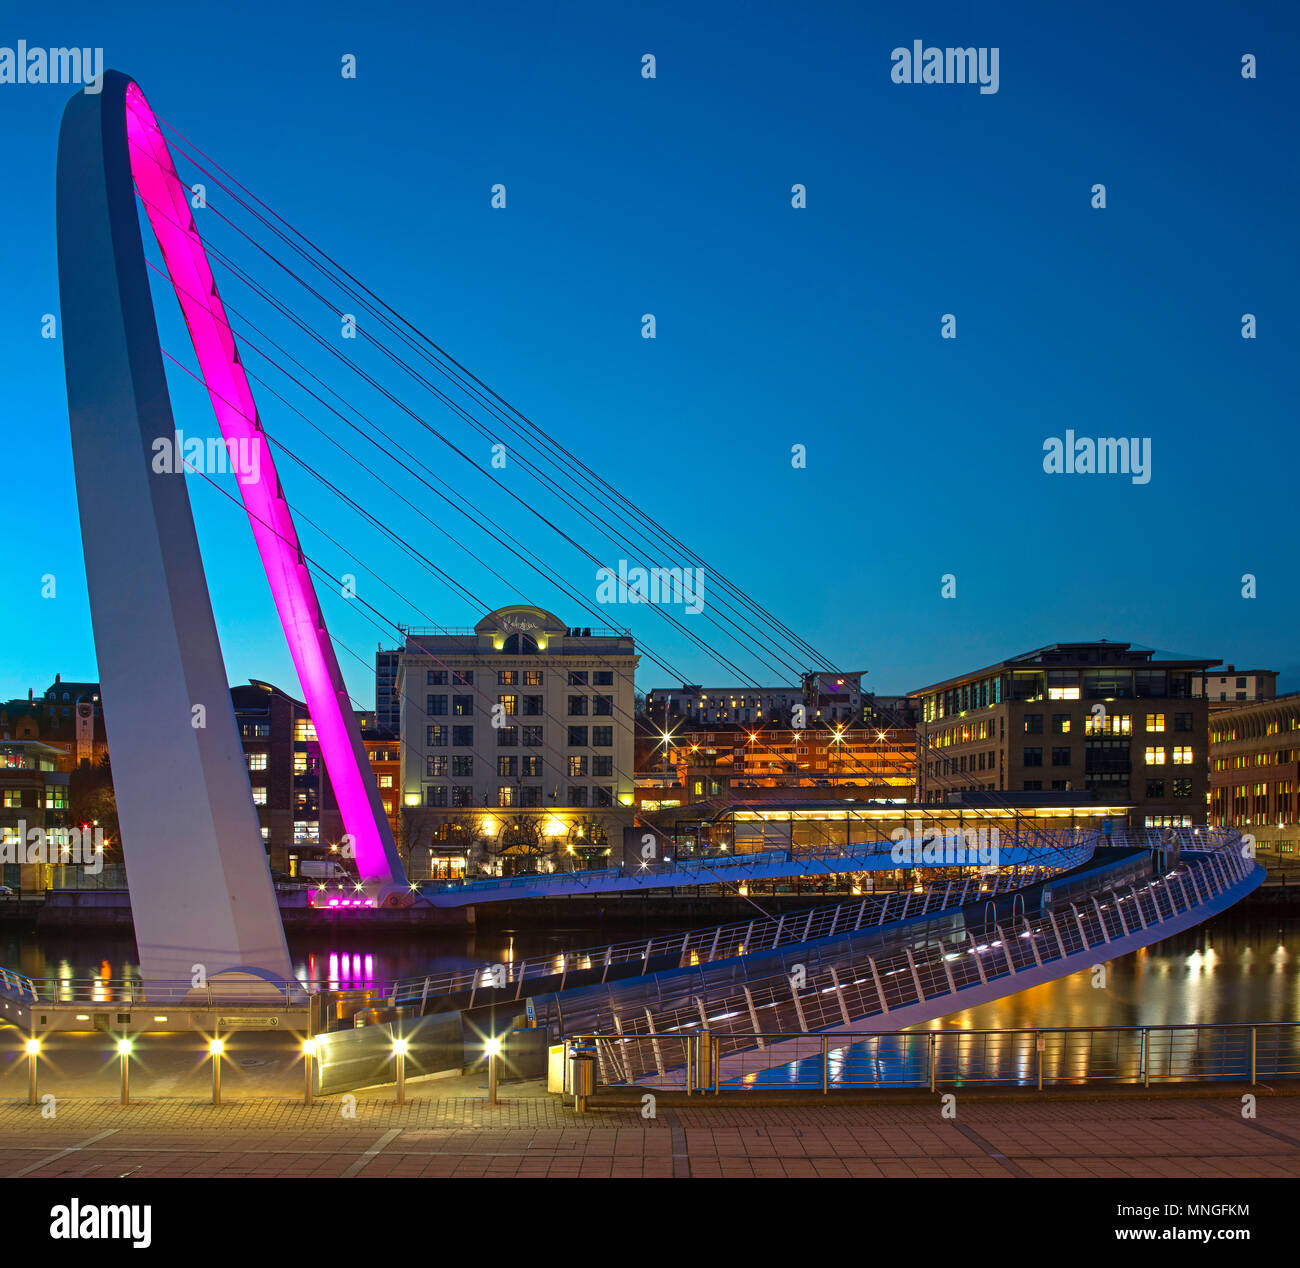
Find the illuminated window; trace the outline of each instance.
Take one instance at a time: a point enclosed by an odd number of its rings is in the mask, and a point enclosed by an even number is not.
[[[294,742],[304,742],[315,741],[317,737],[313,722],[309,719],[300,718],[296,720],[294,730]]]
[[[255,805],[267,805],[267,790],[265,786],[254,786],[252,789],[252,798]]]
[[[1145,751],[1145,761],[1146,765],[1164,765],[1166,762],[1166,750],[1163,748],[1147,747]]]
[[[518,698],[515,694],[498,695],[497,703],[502,706],[506,715],[513,715],[517,712],[518,704]]]
[[[251,753],[247,754],[248,764],[249,771],[265,771],[268,767],[268,755],[264,752],[260,753]]]
[[[1166,728],[1164,713],[1148,713],[1146,716],[1146,730],[1149,732],[1164,732]]]
[[[1173,749],[1173,764],[1191,764],[1193,760],[1193,749],[1189,746],[1178,746]]]

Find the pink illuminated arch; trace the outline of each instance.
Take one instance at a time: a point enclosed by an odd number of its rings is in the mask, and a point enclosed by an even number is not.
[[[255,474],[239,471],[236,478],[343,821],[352,842],[361,879],[404,887],[405,879],[319,605],[242,364],[190,206],[190,193],[179,177],[157,120],[139,87],[132,81],[126,88],[126,119],[132,176],[157,241],[186,322],[220,430],[227,446],[259,454]]]

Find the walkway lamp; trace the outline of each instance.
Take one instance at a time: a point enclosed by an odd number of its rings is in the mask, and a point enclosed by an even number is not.
[[[34,1037],[26,1039],[25,1050],[27,1054],[29,1063],[29,1094],[28,1105],[37,1105],[37,1067],[40,1050],[40,1041]]]
[[[501,1040],[494,1037],[486,1040],[485,1046],[488,1062],[488,1073],[489,1103],[494,1106],[498,1104],[498,1074],[497,1059],[501,1051]]]
[[[400,1038],[394,1040],[393,1047],[396,1063],[396,1102],[400,1106],[405,1104],[405,1059],[408,1049],[408,1041]]]
[[[311,1107],[313,1103],[313,1061],[317,1052],[316,1039],[308,1038],[302,1042],[302,1049],[304,1060],[305,1079],[304,1098],[304,1107]]]
[[[133,1047],[131,1039],[123,1037],[118,1040],[116,1046],[120,1062],[120,1103],[123,1107],[129,1104],[129,1062]]]
[[[214,1038],[209,1042],[208,1049],[212,1062],[212,1103],[215,1107],[221,1104],[221,1058],[224,1051],[224,1042],[218,1038]]]

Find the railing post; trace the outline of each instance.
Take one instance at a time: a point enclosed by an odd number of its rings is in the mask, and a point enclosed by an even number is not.
[[[1035,1033],[1035,1040],[1037,1067],[1037,1088],[1041,1093],[1043,1086],[1043,1069],[1045,1041],[1043,1032],[1040,1031]]]
[[[1142,1033],[1142,1061],[1144,1076],[1144,1088],[1150,1088],[1150,1040],[1149,1029],[1144,1027]]]
[[[828,1037],[823,1033],[822,1040],[822,1094],[827,1096],[829,1088],[829,1048]]]
[[[929,1074],[930,1090],[932,1094],[936,1091],[936,1034],[933,1030],[929,1032]]]
[[[1257,1077],[1257,1026],[1251,1026],[1251,1084],[1255,1085]]]

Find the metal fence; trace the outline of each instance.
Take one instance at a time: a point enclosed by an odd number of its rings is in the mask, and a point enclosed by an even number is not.
[[[1222,848],[1184,858],[1178,866],[1139,885],[1127,876],[1100,884],[1088,895],[1054,910],[1048,905],[1032,921],[1026,917],[974,927],[964,924],[923,941],[866,954],[850,945],[833,962],[809,962],[794,976],[786,965],[779,974],[731,983],[728,991],[701,992],[658,1005],[654,999],[637,1000],[635,1008],[609,1008],[608,1023],[581,1029],[602,1032],[598,1052],[605,1081],[630,1083],[666,1077],[671,1069],[665,1057],[673,1037],[708,1031],[711,1048],[723,1060],[750,1047],[765,1048],[767,1034],[802,1034],[834,1028],[850,1029],[854,1021],[941,999],[943,1014],[959,1008],[961,992],[1005,977],[1007,994],[1015,991],[1015,975],[1094,948],[1103,951],[1113,940],[1155,928],[1200,906],[1209,904],[1245,880],[1255,866],[1223,841]]]
[[[729,1091],[769,1093],[877,1088],[948,1088],[1002,1086],[1039,1089],[1088,1085],[1144,1085],[1220,1081],[1257,1083],[1262,1080],[1300,1077],[1300,1022],[1259,1022],[1176,1026],[1024,1028],[959,1031],[914,1030],[820,1034],[783,1031],[733,1032],[727,1037],[742,1046],[730,1053],[713,1033],[658,1035],[651,1040],[667,1073],[647,1085],[689,1093]],[[574,1037],[572,1044],[595,1045],[603,1085],[619,1084],[626,1045],[607,1036]]]

